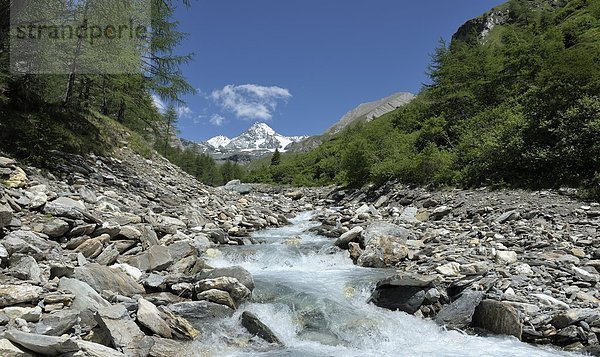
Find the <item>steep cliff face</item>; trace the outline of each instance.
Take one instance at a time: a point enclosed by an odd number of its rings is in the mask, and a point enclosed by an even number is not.
[[[509,23],[514,20],[514,9],[510,3],[505,3],[476,18],[470,20],[463,24],[452,37],[452,41],[472,42],[473,40],[485,42],[489,35],[497,27]],[[542,9],[553,9],[558,7],[564,5],[565,0],[524,0],[516,2],[518,5],[534,11]]]

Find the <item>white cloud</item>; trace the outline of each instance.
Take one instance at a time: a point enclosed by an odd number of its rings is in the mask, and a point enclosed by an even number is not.
[[[177,110],[178,116],[181,118],[190,118],[194,112],[187,106],[181,106],[177,108]]]
[[[270,120],[272,115],[280,101],[285,101],[292,97],[288,89],[275,86],[268,87],[250,84],[244,85],[228,85],[219,90],[215,90],[211,93],[210,98],[224,109],[232,112],[239,118],[263,120]]]
[[[155,106],[159,111],[159,112],[164,113],[166,109],[166,104],[156,95],[152,95],[152,99]]]
[[[209,120],[211,124],[215,125],[216,126],[223,126],[225,122],[225,118],[223,116],[216,114],[214,114]]]

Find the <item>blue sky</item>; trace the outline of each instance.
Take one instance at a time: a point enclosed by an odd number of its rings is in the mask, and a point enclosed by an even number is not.
[[[417,93],[427,80],[426,71],[430,58],[440,38],[449,39],[461,24],[504,2],[499,0],[203,0],[194,0],[191,8],[179,7],[175,14],[181,29],[189,35],[178,51],[195,53],[194,61],[183,68],[186,78],[200,93],[186,97],[187,106],[180,108],[179,131],[183,138],[199,141],[218,135],[236,136],[257,121],[265,122],[281,133],[287,135],[313,135],[322,133],[348,111],[361,103],[382,98],[396,92],[407,91]]]

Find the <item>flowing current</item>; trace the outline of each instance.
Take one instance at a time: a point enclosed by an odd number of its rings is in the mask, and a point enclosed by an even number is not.
[[[242,266],[253,275],[256,285],[251,301],[243,304],[233,317],[212,322],[208,328],[203,329],[203,338],[194,345],[194,354],[201,356],[409,356],[555,356],[560,352],[549,349],[542,349],[522,343],[513,338],[468,336],[456,331],[446,331],[433,323],[401,312],[394,312],[366,303],[378,279],[394,274],[391,270],[361,268],[353,265],[346,253],[332,248],[332,240],[306,231],[316,225],[310,213],[303,213],[293,220],[290,226],[257,232],[253,237],[263,244],[234,247],[221,247],[219,253],[208,261],[214,267]],[[261,341],[258,337],[249,342],[249,335],[239,323],[241,311],[252,311],[277,335],[286,347],[275,347]]]

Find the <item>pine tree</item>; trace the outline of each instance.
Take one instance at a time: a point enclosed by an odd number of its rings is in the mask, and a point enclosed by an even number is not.
[[[271,166],[276,166],[280,165],[281,161],[281,154],[278,149],[277,147],[271,159]]]

